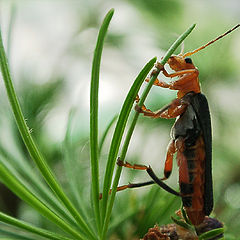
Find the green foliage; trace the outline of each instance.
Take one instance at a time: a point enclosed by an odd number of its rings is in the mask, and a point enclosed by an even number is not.
[[[123,48],[125,38],[121,32],[111,32],[106,36],[107,30],[113,14],[113,9],[106,16],[101,27],[94,55],[92,69],[90,117],[90,139],[85,126],[79,126],[84,122],[85,111],[80,112],[80,118],[76,109],[72,108],[69,114],[64,141],[55,143],[49,136],[44,127],[44,123],[49,112],[55,108],[65,87],[65,78],[58,73],[51,77],[51,83],[37,84],[29,80],[32,76],[25,75],[20,78],[21,86],[16,84],[21,110],[15,93],[3,47],[1,45],[1,67],[8,94],[19,128],[19,133],[7,111],[2,107],[1,123],[7,120],[12,139],[9,147],[3,136],[0,143],[0,163],[1,181],[30,206],[34,209],[30,211],[41,220],[35,222],[30,219],[22,220],[0,213],[1,226],[0,235],[9,239],[42,239],[130,239],[142,237],[153,224],[165,224],[171,222],[170,216],[174,215],[174,211],[180,207],[180,200],[172,196],[155,186],[145,189],[118,193],[116,199],[116,190],[122,171],[121,167],[115,167],[116,158],[120,155],[121,159],[125,159],[131,139],[138,117],[137,113],[130,114],[136,96],[146,76],[154,65],[156,58],[151,59],[144,67],[135,80],[126,96],[121,109],[106,126],[105,130],[99,125],[98,100],[100,66],[104,41],[111,47]],[[182,4],[177,1],[131,1],[132,5],[138,9],[146,21],[156,32],[156,44],[165,50],[170,46],[169,42],[177,37],[167,34],[171,31],[180,31],[183,27],[184,10]],[[225,45],[226,52],[224,56],[229,60],[229,65],[216,57],[216,53],[210,50],[208,57],[203,61],[197,60],[204,88],[209,92],[208,84],[227,80],[231,82],[231,73],[235,68],[231,56],[229,44]],[[216,212],[222,213],[231,229],[238,229],[237,223],[230,224],[232,216],[228,210],[229,208],[223,198],[226,188],[239,181],[238,170],[232,176],[216,194]],[[173,121],[159,120],[152,121],[139,119],[142,128],[151,130],[145,130],[146,135],[157,132],[161,135],[163,129],[169,129]],[[92,9],[81,22],[78,33],[82,33],[89,28],[93,29],[98,27],[101,9]],[[230,151],[219,139],[217,143],[222,150],[215,154],[223,165],[224,159],[238,159],[238,153]],[[152,96],[150,104],[157,108],[167,103],[172,97],[168,95],[164,95],[159,98]],[[132,179],[142,181],[144,174],[126,170],[124,182]],[[135,162],[141,161],[143,147],[127,157],[128,161]],[[205,37],[199,37],[197,30],[191,39],[189,47],[200,45]],[[154,76],[141,97],[140,106],[144,101],[156,76]],[[77,56],[83,51],[83,46],[78,46],[73,49],[67,49]],[[226,115],[218,111],[218,120],[224,127],[226,120]],[[212,231],[200,237],[206,239],[220,232]],[[220,133],[227,135],[228,130],[223,127]],[[30,159],[30,155],[37,164],[39,171]],[[103,192],[103,199],[99,201],[99,192]],[[223,29],[216,29],[213,35],[217,32],[221,33]],[[183,39],[181,38],[172,51],[178,46]],[[172,52],[162,61],[163,65]],[[8,41],[12,37],[10,28]],[[6,225],[15,227],[5,229]],[[13,24],[14,15],[9,25]],[[103,166],[107,165],[104,173]],[[112,194],[108,195],[111,187]],[[234,215],[238,217],[238,210]],[[7,52],[10,52],[9,43]],[[149,163],[149,158],[144,163]],[[39,217],[39,212],[44,217]],[[174,11],[170,6],[174,5]],[[106,147],[108,152],[106,157]]]
[[[58,199],[54,197],[56,201],[60,200],[60,206],[49,200],[51,193],[47,194],[43,194],[45,186],[37,184],[39,191],[37,195],[29,189],[24,185],[22,180],[11,166],[9,168],[1,162],[0,169],[2,182],[17,195],[44,216],[57,225],[63,230],[77,239],[96,239],[95,234],[84,219],[85,214],[83,210],[78,212],[61,187],[34,141],[27,126],[14,89],[1,37],[0,39],[0,49],[1,69],[9,100],[21,135],[30,155],[35,162],[46,181],[51,188]],[[114,180],[113,189],[108,207],[107,206],[108,194],[113,171],[114,164],[125,126],[131,109],[140,87],[156,60],[155,57],[145,66],[136,79],[128,94],[119,117],[109,154],[110,160],[107,166],[103,195],[102,216],[100,220],[99,191],[99,175],[98,158],[99,154],[98,139],[98,89],[99,81],[100,63],[105,35],[109,24],[113,14],[113,10],[110,10],[106,16],[100,29],[93,60],[90,102],[90,135],[92,182],[92,196],[96,222],[98,233],[105,240],[117,186],[121,172],[119,167]],[[31,104],[25,107],[31,116],[36,116],[48,102],[52,102],[48,96],[55,96],[50,93],[54,91],[58,85],[48,86],[45,91],[43,87],[35,96],[30,90],[25,99],[31,99],[24,102],[29,103]],[[2,214],[1,220],[6,223],[10,224],[31,232],[53,239],[68,239],[59,235],[36,228],[32,227],[28,224],[21,221]],[[162,62],[164,64],[176,48],[191,31],[193,27],[175,43],[166,55]],[[129,136],[125,143],[125,147],[121,156],[124,159],[123,155],[126,155],[127,148],[137,119],[133,121]],[[156,74],[141,100],[140,104],[142,104],[148,93],[153,82],[157,76]],[[65,139],[66,147],[69,146],[68,139],[68,130]],[[11,157],[3,148],[2,154],[6,157]],[[66,207],[72,216],[68,215],[62,207]],[[81,228],[82,233],[75,229],[76,226]],[[29,173],[27,176],[31,179],[33,176]],[[64,219],[64,220],[57,215],[57,211]],[[45,204],[41,201],[41,197],[45,200]],[[72,188],[76,193],[76,188]],[[41,106],[37,104],[41,102]]]

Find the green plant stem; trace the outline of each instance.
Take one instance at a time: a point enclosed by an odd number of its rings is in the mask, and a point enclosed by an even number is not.
[[[106,217],[105,222],[104,220],[102,239],[106,238],[105,237],[109,222],[112,209],[120,177],[122,169],[123,168],[118,166],[116,172],[111,193],[111,195],[107,210]],[[172,45],[166,53],[160,63],[162,65],[166,64],[166,63],[170,57],[177,48],[191,32],[194,28],[196,24],[194,24],[190,27],[181,35],[179,37]],[[138,119],[139,113],[135,111],[134,116],[132,122],[129,129],[120,155],[120,159],[123,161],[125,158],[129,144],[131,137]],[[142,95],[138,104],[141,108],[153,84],[157,77],[160,72],[160,69],[156,69],[158,70],[153,74],[152,75],[150,80]]]
[[[3,45],[2,37],[0,32],[0,60],[1,70],[6,89],[8,97],[19,131],[26,146],[30,155],[35,162],[46,181],[51,188],[64,205],[76,220],[83,230],[87,235],[91,239],[96,239],[89,227],[72,204],[61,188],[56,179],[39,150],[34,141],[31,135],[26,123],[18,100],[14,89],[11,77],[5,52]]]
[[[90,92],[90,139],[91,161],[92,195],[94,211],[98,230],[99,234],[101,230],[100,206],[99,205],[99,166],[98,159],[99,155],[98,140],[98,101],[99,81],[99,77],[102,53],[104,40],[107,32],[108,27],[112,18],[114,11],[112,8],[107,14],[104,19],[99,32],[96,47],[94,53],[93,61],[92,66],[91,83]]]

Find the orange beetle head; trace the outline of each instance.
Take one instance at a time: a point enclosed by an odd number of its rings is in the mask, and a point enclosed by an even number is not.
[[[182,54],[178,54],[180,55],[174,55],[170,57],[167,63],[168,63],[171,69],[175,71],[179,71],[187,69],[194,69],[195,67],[191,59],[192,58],[184,58]]]

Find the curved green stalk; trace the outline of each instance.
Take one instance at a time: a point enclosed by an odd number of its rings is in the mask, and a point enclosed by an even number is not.
[[[92,193],[93,204],[96,221],[99,234],[100,233],[101,225],[100,213],[99,202],[99,169],[98,158],[99,154],[98,143],[98,100],[99,80],[100,66],[104,40],[107,32],[107,30],[114,12],[112,8],[107,14],[104,19],[99,32],[96,47],[94,53],[93,61],[92,66],[91,83],[90,94],[90,139],[91,159]]]

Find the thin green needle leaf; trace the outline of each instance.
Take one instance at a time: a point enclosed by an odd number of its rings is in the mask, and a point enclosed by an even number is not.
[[[107,229],[113,205],[118,184],[121,173],[121,171],[122,167],[117,167],[117,168],[113,184],[110,201],[107,210],[106,218],[105,219],[103,229],[102,239],[104,239],[106,234]],[[164,65],[173,53],[177,48],[191,32],[194,28],[196,24],[194,24],[190,27],[181,35],[179,37],[172,45],[167,52],[161,61],[161,65]],[[127,133],[126,139],[124,143],[120,157],[121,160],[123,161],[125,158],[131,137],[137,121],[138,119],[139,113],[135,111],[135,114],[129,129]],[[143,93],[138,104],[141,108],[153,84],[157,77],[160,72],[160,69],[157,69],[157,71],[152,76],[146,88],[145,88]],[[110,187],[110,182],[107,182],[105,186],[104,184],[103,199],[103,200],[105,196],[107,202],[107,197]],[[116,160],[116,156],[117,152],[115,152],[111,163],[111,180],[114,166],[114,161]],[[109,152],[109,158],[112,157]],[[121,138],[119,139],[119,143],[120,145]],[[118,152],[119,146],[119,144],[117,150]],[[107,203],[103,201],[103,204]],[[135,95],[136,96],[137,92]],[[107,170],[106,173],[107,175]]]
[[[19,228],[29,232],[37,234],[37,235],[45,237],[49,239],[60,240],[70,240],[73,238],[68,238],[55,233],[51,232],[45,230],[31,225],[25,222],[9,216],[1,212],[0,213],[0,221],[8,224]]]
[[[224,228],[216,228],[218,229],[214,229],[202,234],[199,236],[199,240],[207,240],[212,239],[224,233]]]
[[[31,135],[26,123],[18,100],[14,89],[11,77],[5,52],[3,45],[2,37],[0,32],[0,60],[1,70],[6,89],[8,96],[9,101],[11,105],[18,128],[24,142],[27,148],[29,153],[41,172],[46,181],[54,192],[76,220],[82,228],[83,230],[89,237],[94,239],[95,237],[89,227],[86,223],[63,191],[61,187],[56,180],[55,176],[50,169],[35,143]]]
[[[99,80],[100,66],[104,40],[107,32],[107,30],[114,12],[112,8],[107,14],[104,19],[99,32],[96,47],[94,53],[93,61],[92,66],[91,83],[90,94],[90,137],[91,159],[92,194],[94,210],[98,229],[98,232],[100,232],[101,226],[100,212],[99,203],[99,169],[98,158],[99,154],[98,145],[98,100]]]
[[[108,225],[109,220],[111,212],[108,209],[107,217],[106,221],[105,217],[107,209],[107,204],[109,193],[113,172],[114,166],[119,149],[124,130],[126,126],[127,120],[134,102],[137,94],[141,86],[147,75],[154,65],[156,58],[153,58],[147,63],[137,77],[132,86],[125,100],[120,113],[116,126],[112,140],[110,148],[108,160],[105,174],[104,183],[102,202],[102,218],[104,221],[104,225],[102,239],[104,239]],[[118,172],[119,176],[120,178],[120,172]],[[113,202],[110,203],[113,204]]]

